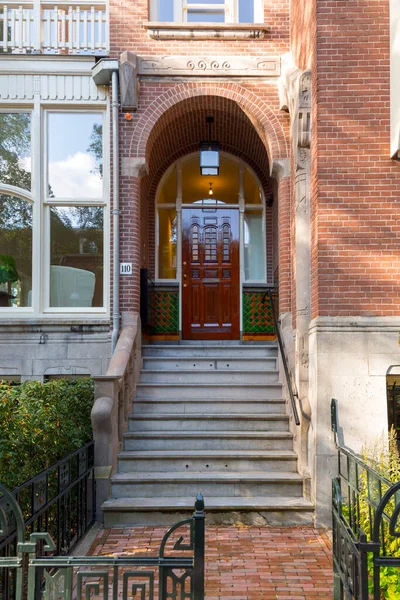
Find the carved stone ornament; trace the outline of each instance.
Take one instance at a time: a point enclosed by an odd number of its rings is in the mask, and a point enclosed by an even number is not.
[[[259,58],[235,56],[225,57],[209,57],[165,56],[163,57],[138,57],[138,75],[143,76],[197,76],[201,75],[210,76],[228,77],[237,76],[250,76],[275,77],[280,75],[280,58],[258,57]]]
[[[147,173],[146,160],[142,157],[122,157],[121,162],[121,168],[122,176],[127,177],[144,177]]]

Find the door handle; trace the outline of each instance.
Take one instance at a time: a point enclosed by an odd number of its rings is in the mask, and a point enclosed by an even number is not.
[[[184,279],[187,279],[187,275],[185,274],[183,275]]]

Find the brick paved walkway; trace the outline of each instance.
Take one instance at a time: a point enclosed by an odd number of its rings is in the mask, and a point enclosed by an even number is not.
[[[318,597],[322,600],[333,600],[330,544],[327,535],[322,531],[307,527],[289,528],[210,526],[206,528],[206,600],[314,600]],[[130,529],[101,529],[89,553],[93,554],[141,554],[157,552],[161,540],[167,528],[138,527]]]

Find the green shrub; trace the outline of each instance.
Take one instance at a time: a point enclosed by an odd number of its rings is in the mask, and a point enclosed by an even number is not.
[[[397,484],[400,480],[400,458],[397,443],[397,435],[393,426],[389,434],[389,444],[382,439],[378,440],[372,447],[364,448],[362,454],[363,460],[380,475]],[[400,569],[396,567],[381,567],[380,574],[381,596],[382,600],[398,600],[400,596]],[[359,511],[359,525],[366,534],[369,541],[371,538],[372,516],[368,502],[368,484],[365,470],[361,476],[361,487]],[[389,533],[389,524],[384,521],[382,528],[385,554],[396,558],[400,557],[400,540]],[[387,491],[388,487],[384,485],[379,489],[378,480],[369,481],[369,498],[378,504],[381,496]],[[373,567],[372,554],[368,555],[369,576],[369,592],[373,594]],[[391,516],[395,508],[395,502],[393,498],[387,506],[385,512]]]
[[[88,442],[92,437],[90,414],[94,398],[93,380],[84,378],[73,380],[60,379],[42,383],[35,381],[26,382],[18,386],[11,386],[6,382],[0,380],[0,481],[10,489],[17,486]]]

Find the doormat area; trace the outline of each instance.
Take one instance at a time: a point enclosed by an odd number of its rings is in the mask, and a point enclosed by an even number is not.
[[[309,527],[283,528],[267,527],[206,526],[206,600],[312,600],[318,598],[325,600],[333,600],[333,586],[331,546],[327,532]],[[124,555],[157,553],[166,528],[158,527],[136,527],[123,529],[101,529],[92,545],[89,554],[96,555]]]

